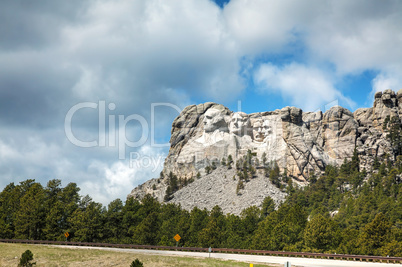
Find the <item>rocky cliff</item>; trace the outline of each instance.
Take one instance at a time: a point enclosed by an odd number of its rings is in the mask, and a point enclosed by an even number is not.
[[[224,194],[218,190],[215,196],[206,193],[211,190],[200,185],[210,183],[212,189],[216,183],[220,189],[226,182],[232,184],[236,179],[236,172],[228,168],[220,167],[218,173],[209,173],[209,166],[217,167],[230,156],[235,164],[243,161],[249,152],[253,155],[253,165],[257,170],[245,187],[250,191],[251,183],[258,184],[248,197],[254,201],[243,199],[242,203],[261,205],[263,197],[255,197],[259,195],[271,195],[277,202],[283,200],[284,195],[276,186],[264,191],[263,187],[269,183],[260,170],[266,162],[277,164],[281,173],[285,172],[295,183],[306,184],[311,175],[320,175],[328,164],[339,166],[346,159],[350,159],[356,146],[362,168],[370,171],[375,157],[384,157],[393,155],[393,148],[386,137],[387,133],[382,127],[387,117],[396,117],[400,120],[402,116],[402,89],[397,93],[391,90],[376,93],[373,107],[357,109],[354,113],[342,107],[333,107],[324,113],[320,112],[305,112],[295,107],[286,107],[276,111],[247,114],[240,112],[233,112],[220,104],[209,103],[187,106],[173,122],[170,142],[171,146],[160,178],[151,180],[133,190],[128,197],[135,197],[140,199],[148,192],[163,201],[169,182],[168,176],[173,174],[183,180],[196,182],[176,192],[169,201],[180,203],[189,209],[196,205],[209,208],[214,204],[220,204],[224,211],[238,213],[241,205],[235,204],[240,196],[233,186],[228,186]],[[212,198],[221,199],[221,201],[210,201],[204,205],[205,201]],[[255,182],[259,179],[265,181]]]

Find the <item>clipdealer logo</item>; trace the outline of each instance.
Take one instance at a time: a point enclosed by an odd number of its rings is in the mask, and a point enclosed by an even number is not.
[[[92,102],[84,102],[76,104],[70,108],[65,117],[64,128],[67,139],[76,146],[84,148],[101,147],[117,147],[118,149],[119,159],[124,160],[126,157],[126,147],[139,148],[148,142],[150,137],[150,143],[151,147],[169,147],[170,143],[156,143],[155,138],[156,107],[165,107],[170,108],[176,111],[180,114],[181,110],[178,106],[170,103],[151,103],[150,124],[145,117],[138,114],[132,114],[127,116],[123,115],[107,114],[107,112],[114,111],[117,106],[113,103],[109,103],[106,107],[106,101],[99,101],[98,103]],[[98,111],[98,134],[90,141],[81,140],[74,134],[72,125],[74,118],[76,118],[83,109],[92,109]],[[127,125],[131,122],[138,122],[141,128],[139,140],[134,141],[127,139]],[[138,153],[133,155],[138,159]],[[108,123],[108,130],[106,130],[106,126]]]

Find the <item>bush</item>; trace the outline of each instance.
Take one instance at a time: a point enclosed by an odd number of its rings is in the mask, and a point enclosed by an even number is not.
[[[212,169],[211,166],[206,166],[205,169],[206,174],[210,174]]]
[[[131,263],[130,267],[142,267],[144,266],[142,262],[137,258]]]
[[[30,250],[26,250],[21,256],[20,261],[18,265],[20,267],[28,267],[32,266],[36,264],[35,262],[31,262],[33,259],[33,254]]]
[[[242,194],[240,192],[240,190],[244,189],[244,184],[242,180],[240,178],[239,181],[237,185],[236,192],[237,196],[238,195]]]

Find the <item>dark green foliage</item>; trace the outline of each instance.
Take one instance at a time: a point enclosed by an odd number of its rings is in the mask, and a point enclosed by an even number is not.
[[[402,131],[401,133],[402,127],[401,122],[398,117],[394,116],[391,119],[388,115],[387,117],[384,121],[383,128],[387,133],[388,131],[387,138],[390,141],[393,148],[393,156],[395,160],[398,155],[402,155]]]
[[[238,170],[237,174],[239,178],[239,180],[243,180],[247,182],[251,179],[255,177],[257,171],[256,170],[255,165],[256,167],[259,163],[258,164],[258,159],[254,160],[253,159],[256,155],[256,153],[252,153],[251,150],[248,150],[247,154],[240,159],[236,162],[236,169]]]
[[[161,221],[158,218],[158,213],[154,212],[152,212],[141,221],[138,226],[134,229],[132,238],[136,244],[147,245],[155,245],[158,243],[157,236]]]
[[[130,267],[142,267],[144,266],[142,262],[137,258],[131,263]]]
[[[262,155],[262,162],[264,167],[266,167],[267,161],[266,154],[265,151]]]
[[[239,179],[236,189],[236,194],[238,195],[242,194],[240,192],[240,190],[244,189],[244,184],[242,180],[240,179]]]
[[[362,252],[367,255],[371,255],[378,254],[380,248],[389,242],[390,238],[392,224],[389,220],[383,213],[378,213],[373,220],[364,227],[361,235],[359,241],[360,247]]]
[[[280,170],[278,165],[275,160],[270,164],[271,166],[269,173],[269,178],[272,184],[273,184],[279,188],[280,186]]]
[[[166,190],[165,192],[164,201],[166,202],[170,201],[173,197],[172,194],[173,194],[171,186],[169,185]]]
[[[255,206],[252,206],[247,208],[242,211],[240,216],[243,228],[243,235],[245,235],[245,239],[243,242],[246,247],[250,247],[251,244],[253,240],[253,235],[256,230],[261,219],[260,214],[261,216],[261,210]]]
[[[210,174],[212,170],[212,167],[208,165],[208,166],[205,167],[205,170],[206,174]]]
[[[190,223],[188,231],[188,237],[184,236],[180,236],[183,238],[181,239],[187,239],[186,242],[187,246],[198,246],[199,244],[199,234],[201,230],[205,228],[208,222],[209,218],[208,212],[205,209],[203,210],[198,209],[200,208],[194,207],[190,214],[190,220],[189,218]]]
[[[250,167],[250,172],[252,179],[254,177],[256,173],[256,169],[254,167]]]
[[[360,162],[357,151],[356,147],[355,146],[352,158],[350,165],[350,173],[358,172],[360,168],[359,169]]]
[[[183,178],[178,179],[177,176],[170,172],[168,176],[168,186],[165,192],[164,201],[167,202],[173,198],[173,194],[178,190],[184,186],[186,186],[188,182],[186,178],[182,179]]]
[[[375,156],[373,164],[373,168],[374,170],[378,170],[379,166],[380,168],[380,163],[377,156]]]
[[[216,163],[217,162],[213,161],[211,166],[212,170],[215,170],[217,167]]]
[[[315,174],[314,173],[308,178],[311,185],[312,184],[313,184],[317,182],[317,178]]]
[[[228,155],[227,162],[228,169],[231,169],[232,168],[233,160],[232,156],[230,155]]]
[[[340,170],[340,174],[345,175],[350,175],[352,171],[351,168],[351,162],[350,162],[345,158],[342,165],[341,164]]]
[[[170,186],[171,187],[173,192],[177,191],[179,189],[178,180],[177,176],[175,175],[171,172],[169,174],[168,180],[169,178],[168,182]]]
[[[0,194],[0,236],[4,238],[14,238],[15,234],[15,227],[16,213],[19,209],[20,195],[20,189],[12,183],[7,185],[4,189]]]
[[[267,250],[297,250],[302,247],[303,237],[303,232],[307,222],[307,213],[299,205],[291,206],[284,204],[277,211],[273,212],[261,222],[255,232],[252,245],[252,248]]]
[[[15,234],[17,238],[24,239],[41,239],[43,236],[43,228],[46,214],[45,206],[43,205],[45,201],[45,193],[43,187],[38,183],[32,183],[21,198],[19,208],[16,214],[15,225]]]
[[[78,208],[74,212],[68,220],[71,226],[71,230],[74,234],[75,240],[83,242],[97,242],[101,241],[103,237],[104,217],[105,211],[101,204],[93,201],[89,196],[83,198]]]
[[[31,262],[33,259],[33,254],[30,250],[26,250],[21,256],[20,261],[18,265],[20,267],[28,267],[32,266],[36,264],[35,262]]]
[[[82,197],[78,194],[80,189],[73,182],[62,188],[60,180],[50,180],[45,188],[33,180],[26,180],[17,185],[12,183],[6,186],[0,194],[0,238],[21,238],[59,240],[65,240],[63,232],[70,232],[69,241],[77,241],[123,243],[175,246],[174,235],[179,234],[182,238],[178,245],[189,247],[217,247],[320,252],[400,256],[402,252],[402,157],[397,157],[396,162],[386,157],[378,159],[378,170],[367,172],[357,168],[358,158],[355,153],[350,161],[345,161],[342,167],[326,166],[325,173],[319,177],[310,176],[310,184],[304,187],[297,186],[285,173],[281,175],[274,162],[265,165],[265,170],[272,179],[282,187],[287,184],[286,191],[289,195],[284,203],[275,210],[275,204],[272,198],[266,196],[260,208],[254,206],[246,209],[238,216],[231,214],[224,215],[221,208],[217,206],[210,211],[195,208],[189,212],[172,203],[160,203],[150,195],[146,195],[141,202],[131,198],[124,202],[118,199],[114,200],[104,207],[87,196]],[[247,180],[251,178],[256,163],[254,153],[248,152],[246,156],[238,161],[239,165],[238,174],[239,178],[237,191],[240,194]],[[169,185],[167,195],[172,197],[174,192],[192,180],[185,177],[178,178],[171,172],[167,177]]]
[[[208,222],[204,228],[199,232],[198,237],[198,242],[201,247],[219,247],[223,241],[224,237],[222,229],[224,228],[225,221],[225,217],[224,217],[221,209],[219,206],[215,206],[211,211]]]
[[[122,212],[124,207],[123,202],[119,199],[117,199],[108,204],[108,208],[105,214],[105,222],[104,239],[107,239],[109,243],[110,242],[112,243],[117,242],[124,237],[124,228],[123,230],[121,226],[123,223],[123,212]]]
[[[267,196],[264,200],[262,204],[261,215],[262,218],[264,218],[268,216],[270,214],[275,211],[275,203],[273,199],[271,197]]]
[[[337,248],[341,239],[341,235],[339,225],[333,220],[327,216],[319,214],[308,222],[306,227],[304,231],[304,239],[306,247],[312,249],[316,251],[322,252]]]

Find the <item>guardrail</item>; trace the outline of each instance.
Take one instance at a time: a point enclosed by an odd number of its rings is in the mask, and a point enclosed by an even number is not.
[[[328,259],[361,261],[372,262],[399,263],[402,263],[402,257],[386,257],[378,256],[358,255],[336,254],[319,253],[299,252],[273,251],[240,249],[217,248],[212,248],[211,252],[222,253],[242,254],[257,255],[281,256],[294,257],[302,257]],[[119,244],[98,243],[80,242],[59,241],[37,240],[6,239],[5,239],[0,239],[0,242],[7,243],[41,244],[61,245],[80,246],[105,247],[118,248],[140,249],[159,250],[193,251],[194,252],[208,252],[208,248],[186,247],[157,246],[149,245]]]

